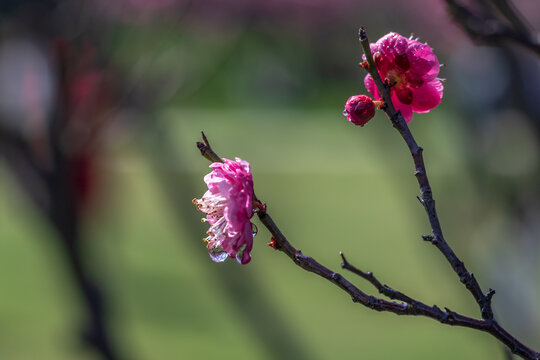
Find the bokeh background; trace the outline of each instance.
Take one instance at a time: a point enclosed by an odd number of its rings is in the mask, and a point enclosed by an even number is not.
[[[250,265],[241,266],[232,260],[218,265],[209,260],[202,238],[206,229],[190,200],[206,191],[202,178],[210,169],[194,145],[203,129],[221,156],[246,158],[252,165],[257,195],[266,202],[270,213],[294,245],[334,270],[339,270],[340,250],[359,268],[373,271],[383,282],[424,302],[478,317],[477,306],[437,250],[419,238],[430,231],[424,211],[415,198],[418,192],[406,146],[382,113],[363,128],[347,123],[341,113],[347,97],[364,92],[357,27],[364,24],[372,41],[391,31],[418,36],[434,48],[443,66],[440,76],[446,79],[443,103],[429,114],[415,115],[411,127],[424,152],[445,236],[483,286],[495,288],[494,309],[502,325],[532,347],[540,348],[540,160],[540,56],[508,42],[486,44],[471,41],[449,15],[444,1],[201,0],[29,1],[3,0],[0,12],[0,359],[305,359],[363,358],[368,359],[506,359],[502,346],[488,335],[467,329],[447,327],[428,319],[373,312],[355,303],[331,284],[296,267],[288,258],[265,245],[271,235],[260,225]],[[522,0],[514,2],[530,29],[540,29],[540,11],[537,0]],[[377,295],[365,281],[349,276],[363,291]],[[483,1],[471,1],[467,3],[481,13]]]

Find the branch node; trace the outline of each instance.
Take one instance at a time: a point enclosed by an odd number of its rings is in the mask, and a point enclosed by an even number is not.
[[[445,311],[443,318],[441,320],[442,323],[453,325],[451,324],[455,323],[456,318],[455,317],[455,315],[457,314],[449,309],[450,308],[444,307]]]
[[[436,312],[440,314],[440,316],[444,316],[444,311],[441,310],[437,305],[433,305],[432,307]]]
[[[339,254],[340,255],[342,259],[341,268],[345,269],[348,265],[348,263],[342,251],[340,251]]]
[[[431,202],[433,202],[432,197],[432,191],[430,186],[429,185],[427,186],[422,186],[420,189],[422,198],[424,201],[423,203],[431,200]]]
[[[253,202],[253,212],[256,213],[261,213],[266,212],[267,208],[267,205],[260,202],[261,201],[255,200]]]
[[[364,27],[362,25],[359,29],[358,35],[359,37],[359,41],[363,42],[368,40],[367,35],[367,34]]]
[[[399,111],[395,112],[392,114],[390,119],[394,127],[398,128],[400,125],[400,117],[402,117],[402,115],[400,111],[398,110]]]
[[[209,147],[211,147],[211,146],[208,139],[207,138],[204,132],[205,131],[201,131],[202,138],[203,140],[205,145]]]
[[[203,142],[197,142],[196,144],[200,151],[202,156],[212,162],[223,162],[223,161],[213,150],[210,145],[209,141],[203,131],[201,131]]]
[[[369,296],[367,306],[371,309],[375,309],[377,302],[378,299],[377,298],[373,296]]]
[[[481,297],[479,304],[480,302],[481,308],[482,318],[488,320],[493,320],[494,316],[492,309],[491,302],[492,298],[496,291],[490,288],[486,293],[486,294]]]
[[[271,241],[267,243],[267,245],[275,249],[275,250],[279,250],[280,248],[280,247],[275,238],[272,236],[270,240]]]
[[[301,251],[302,250],[296,250],[295,254],[294,255],[294,261],[298,264],[302,263],[301,262],[301,258],[303,255]]]
[[[379,293],[384,294],[394,293],[395,291],[387,285],[385,284],[381,286],[379,290]],[[369,276],[373,275],[370,273],[368,273]]]
[[[489,288],[485,296],[487,301],[491,301],[493,296],[494,294],[495,296],[496,291],[493,289]]]
[[[433,243],[433,242],[435,238],[433,235],[429,234],[430,235],[422,235],[422,238],[424,241],[428,241]]]
[[[465,285],[467,289],[470,289],[472,283],[476,282],[476,280],[473,273],[470,274],[463,270],[464,263],[462,261],[458,260],[456,262],[456,267],[461,270],[458,274],[461,282]]]

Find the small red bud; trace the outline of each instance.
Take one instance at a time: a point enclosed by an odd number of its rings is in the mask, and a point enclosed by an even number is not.
[[[254,213],[262,213],[266,212],[266,204],[262,204],[260,201],[253,201],[252,207]]]
[[[370,119],[372,119],[375,113],[375,105],[372,99],[365,95],[354,95],[347,100],[344,111],[343,110],[343,115],[347,117],[347,120],[357,125],[362,126],[366,124]]]
[[[276,241],[274,237],[271,237],[270,241],[267,245],[277,250],[278,249],[277,246],[278,246]]]

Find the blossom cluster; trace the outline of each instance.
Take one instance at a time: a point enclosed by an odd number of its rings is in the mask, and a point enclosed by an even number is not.
[[[249,163],[239,158],[233,160],[223,159],[210,165],[212,171],[203,178],[209,188],[200,199],[193,199],[193,203],[207,216],[201,220],[210,226],[207,232],[207,237],[203,239],[207,244],[210,256],[215,262],[222,262],[230,257],[242,264],[250,263],[254,236],[253,225],[250,220],[254,213],[254,208],[261,206],[255,200],[252,177]],[[439,72],[439,63],[430,46],[394,33],[389,33],[370,46],[377,70],[384,83],[390,87],[391,100],[395,108],[400,111],[407,123],[411,121],[413,112],[427,112],[435,107],[441,102],[443,87],[441,81],[437,76]],[[364,125],[374,116],[376,107],[384,106],[383,100],[376,87],[371,75],[367,75],[364,81],[367,89],[376,100],[366,95],[355,95],[349,98],[345,105],[344,114],[350,122],[360,126]]]
[[[428,112],[440,104],[443,93],[443,86],[441,81],[438,77],[440,66],[439,62],[431,47],[416,40],[406,38],[393,32],[384,36],[375,43],[369,44],[379,74],[383,82],[390,86],[391,100],[396,110],[400,111],[407,123],[412,120],[413,112],[420,113]],[[364,95],[355,95],[348,99],[345,106],[344,114],[350,122],[362,126],[373,117],[375,104],[372,99]],[[364,80],[365,85],[370,94],[378,101],[383,101],[382,97],[378,90],[372,77],[368,73]]]

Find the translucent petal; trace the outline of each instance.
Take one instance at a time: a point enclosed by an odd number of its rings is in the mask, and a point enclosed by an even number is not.
[[[247,244],[244,244],[239,250],[236,255],[237,262],[243,265],[244,265],[250,262],[251,258],[251,256],[249,252]]]
[[[414,111],[419,113],[426,112],[436,107],[441,101],[443,94],[443,85],[439,79],[436,79],[433,81],[425,84],[417,89],[413,89],[413,101],[411,105],[413,110]]]
[[[371,94],[373,97],[379,100],[381,99],[380,94],[379,96],[378,90],[374,81],[371,76],[371,75],[368,74],[364,79],[364,83],[367,89]]]
[[[400,111],[404,118],[407,123],[409,123],[412,119],[413,114],[412,113],[412,107],[409,105],[404,104],[400,102],[395,93],[396,92],[392,92],[391,98],[394,106],[397,111]]]

